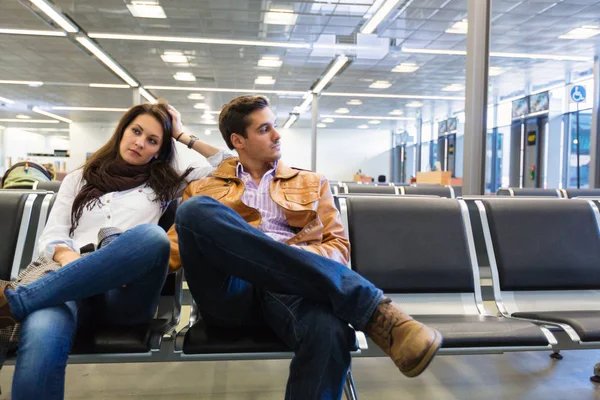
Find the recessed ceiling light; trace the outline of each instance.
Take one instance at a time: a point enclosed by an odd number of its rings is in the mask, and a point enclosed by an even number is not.
[[[30,119],[31,117],[27,115],[22,114],[18,114],[17,116],[16,114],[16,118],[21,119]]]
[[[268,76],[259,76],[255,79],[254,83],[258,85],[271,85],[275,84],[276,80],[272,78],[274,77]]]
[[[361,124],[363,125],[360,125],[356,128],[363,129],[367,129],[369,126],[365,124]]]
[[[382,80],[378,80],[369,85],[370,88],[379,89],[386,89],[390,87],[391,87],[391,83],[388,81]]]
[[[350,112],[349,109],[345,108],[339,108],[335,110],[335,113],[340,114],[346,114]]]
[[[371,120],[367,122],[370,124],[376,125],[381,123],[381,121],[377,120]]]
[[[457,34],[462,34],[466,35],[468,31],[468,23],[466,19],[462,19],[464,20],[458,21],[450,28],[446,30],[446,33]]]
[[[389,111],[389,115],[402,115],[405,113],[402,110],[398,109],[394,110],[393,109],[390,113]]]
[[[202,94],[198,93],[193,93],[188,95],[188,99],[193,100],[204,100],[205,98]]]
[[[456,92],[464,90],[464,85],[461,84],[453,83],[441,89],[443,91],[452,92]]]
[[[144,18],[163,19],[167,18],[164,10],[157,1],[132,1],[131,4],[127,4],[127,7],[133,16],[139,18]]]
[[[391,71],[391,72],[400,73],[411,73],[417,71],[420,67],[414,63],[401,63],[394,67]]]
[[[350,105],[361,105],[364,103],[361,100],[357,99],[353,99],[349,101],[345,104]]]
[[[570,39],[574,40],[581,39],[587,39],[600,34],[600,29],[598,29],[598,26],[581,26],[583,27],[573,29],[565,34],[558,36],[558,38],[563,39]]]
[[[414,101],[407,104],[406,103],[406,107],[417,108],[419,108],[423,106],[423,103],[416,101]]]
[[[287,9],[282,9],[272,8],[267,12],[265,13],[264,20],[264,24],[283,25],[295,25],[298,15],[293,12],[293,10]]]
[[[211,130],[207,129],[206,131],[205,129],[205,133],[204,131],[205,135],[209,136],[207,135],[211,135],[212,131],[211,133]]]
[[[161,55],[161,59],[165,62],[168,63],[172,63],[187,64],[189,60],[188,59],[182,52],[165,52],[165,53]]]
[[[327,118],[322,121],[324,123],[334,123],[335,121],[335,120],[331,118]]]
[[[318,123],[316,126],[319,128],[325,128],[328,126],[324,123]]]
[[[210,108],[207,104],[203,103],[198,103],[193,106],[195,109],[208,110]]]
[[[263,67],[274,68],[281,67],[282,63],[282,61],[279,57],[275,56],[264,56],[258,61],[258,65],[259,67]]]
[[[174,79],[180,81],[196,81],[196,78],[192,73],[188,72],[177,72],[177,73],[173,75]]]
[[[505,72],[505,71],[503,68],[494,66],[490,66],[492,67],[489,67],[488,75],[494,77],[492,76],[497,76]]]

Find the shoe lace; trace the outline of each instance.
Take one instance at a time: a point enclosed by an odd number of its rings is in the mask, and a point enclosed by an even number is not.
[[[377,308],[373,326],[373,333],[379,337],[381,337],[386,343],[391,344],[391,333],[393,329],[397,324],[400,320],[397,315],[393,312],[392,307],[388,302],[384,302]]]

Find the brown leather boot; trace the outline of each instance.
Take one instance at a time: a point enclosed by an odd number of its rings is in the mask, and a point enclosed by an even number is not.
[[[7,288],[12,289],[10,282],[5,282],[0,285],[0,329],[6,328],[12,326],[16,324],[16,320],[15,320],[11,310],[7,299],[5,295],[5,291]]]
[[[438,331],[418,322],[395,306],[390,299],[385,298],[379,304],[365,328],[365,333],[391,358],[402,373],[408,377],[416,377],[425,370],[435,355],[442,343],[442,336]]]

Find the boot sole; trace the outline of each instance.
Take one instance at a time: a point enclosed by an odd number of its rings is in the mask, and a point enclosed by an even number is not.
[[[415,377],[419,375],[426,369],[433,359],[437,352],[441,346],[443,341],[442,335],[436,330],[434,330],[435,334],[435,337],[433,342],[427,351],[427,352],[423,358],[416,367],[410,370],[406,371],[401,371],[405,376],[410,377]]]

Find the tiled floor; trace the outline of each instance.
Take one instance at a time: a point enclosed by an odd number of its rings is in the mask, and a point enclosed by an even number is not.
[[[594,364],[600,361],[600,351],[564,351],[564,360],[553,361],[547,352],[516,353],[497,355],[439,356],[422,376],[412,379],[403,378],[393,367],[389,360],[382,358],[355,359],[354,373],[360,400],[401,399],[411,400],[436,399],[471,399],[475,400],[524,399],[531,400],[538,399],[567,400],[600,399],[600,387],[589,381]],[[289,361],[239,361],[235,362],[202,362],[154,364],[88,365],[73,365],[68,367],[66,398],[71,399],[111,399],[134,398],[142,399],[278,400],[284,398],[284,389]],[[3,391],[0,399],[9,399],[13,366],[7,366],[1,371],[0,380]]]

